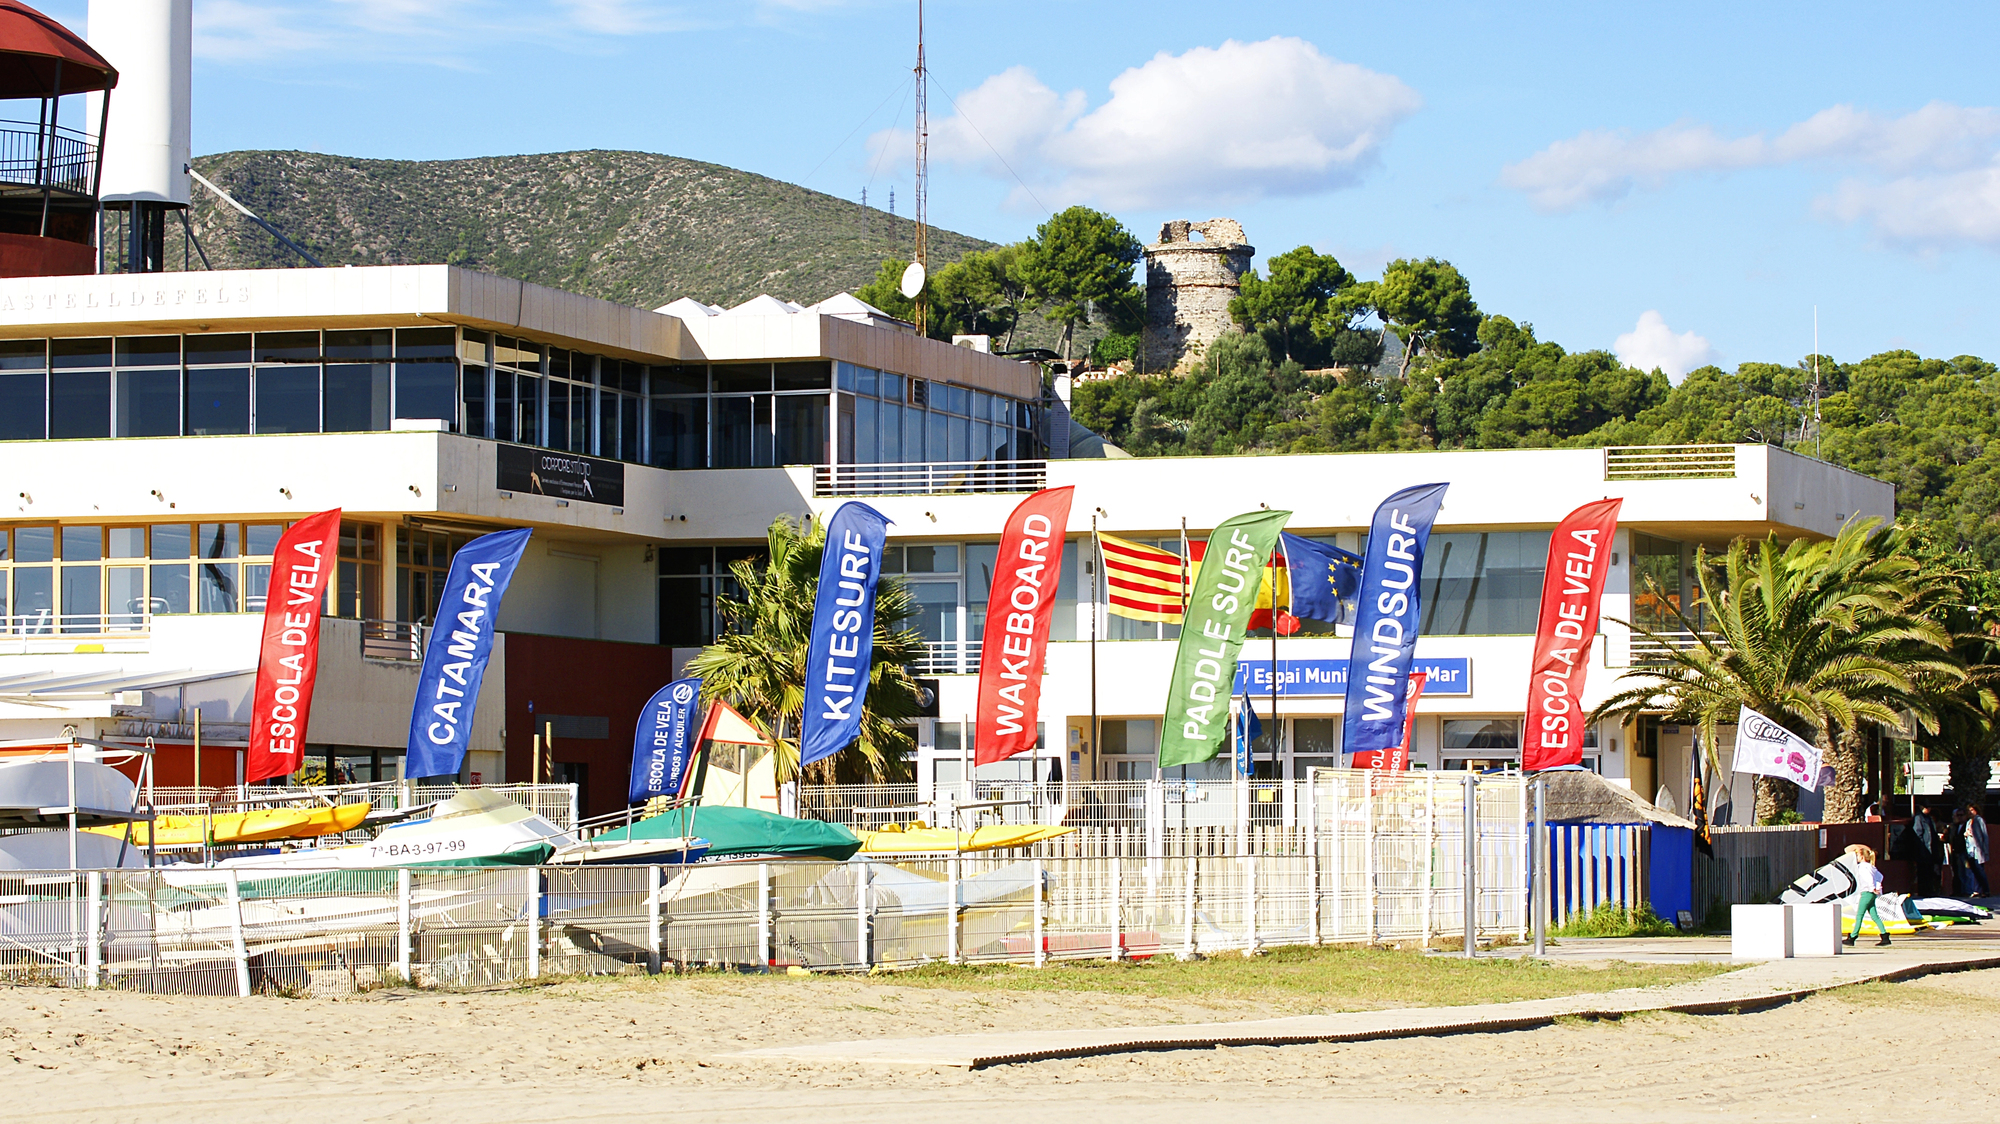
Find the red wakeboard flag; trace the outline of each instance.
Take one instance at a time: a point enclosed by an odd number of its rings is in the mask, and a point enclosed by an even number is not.
[[[1022,501],[1007,520],[997,552],[984,627],[976,717],[974,760],[977,766],[994,763],[1035,748],[1042,678],[1053,610],[1061,574],[1067,524],[1074,486],[1040,490]]]
[[[333,509],[298,521],[282,535],[275,549],[266,597],[261,649],[254,691],[244,777],[248,783],[288,775],[300,768],[318,661],[321,616],[326,592],[336,563],[341,509]]]
[[[1597,631],[1603,590],[1622,499],[1612,498],[1584,504],[1566,516],[1553,533],[1549,550],[1524,723],[1523,770],[1529,772],[1581,763],[1584,724],[1583,693],[1592,643]]]

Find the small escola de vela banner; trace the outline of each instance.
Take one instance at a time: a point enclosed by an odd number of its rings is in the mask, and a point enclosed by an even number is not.
[[[1597,632],[1602,593],[1609,568],[1609,557],[1622,499],[1610,498],[1581,505],[1562,520],[1551,537],[1524,722],[1523,769],[1527,772],[1580,764],[1584,727],[1582,701],[1592,642]]]
[[[1230,695],[1249,617],[1256,607],[1265,565],[1291,512],[1262,509],[1227,519],[1210,535],[1205,561],[1195,578],[1185,614],[1163,718],[1158,762],[1161,768],[1207,761],[1216,756],[1230,732]]]
[[[628,788],[628,803],[639,803],[658,796],[679,793],[695,747],[694,738],[701,678],[691,677],[671,681],[654,694],[643,708],[635,729],[633,756]]]
[[[416,693],[408,739],[405,775],[411,778],[456,775],[467,751],[483,675],[491,656],[498,609],[532,531],[526,527],[479,536],[458,550],[451,564],[425,653]]]
[[[1349,754],[1394,751],[1402,741],[1407,711],[1407,681],[1421,622],[1421,577],[1428,538],[1448,485],[1440,483],[1409,487],[1394,493],[1379,505],[1372,520],[1362,576],[1344,700],[1342,749]]]
[[[274,551],[267,594],[245,762],[245,781],[251,783],[296,772],[301,763],[318,664],[321,615],[328,581],[333,570],[342,510],[337,508],[300,519],[282,535]]]
[[[827,521],[825,543],[810,636],[800,752],[801,768],[830,756],[853,742],[860,730],[872,663],[876,593],[889,519],[865,503],[847,502]]]
[[[1038,491],[1022,501],[1008,518],[998,548],[983,636],[977,704],[974,760],[977,765],[987,765],[1035,748],[1040,695],[1052,615],[1062,569],[1064,540],[1074,488],[1068,486]]]

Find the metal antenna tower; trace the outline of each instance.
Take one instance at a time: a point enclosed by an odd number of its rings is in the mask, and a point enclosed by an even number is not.
[[[917,52],[915,70],[915,229],[913,262],[923,268],[920,277],[927,273],[927,148],[928,126],[927,101],[927,72],[925,58],[923,1],[918,0],[917,8],[918,20]],[[915,297],[914,317],[917,334],[922,337],[927,334],[926,308],[919,292]]]

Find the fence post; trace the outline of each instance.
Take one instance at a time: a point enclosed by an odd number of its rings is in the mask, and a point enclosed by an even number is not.
[[[1546,778],[1539,775],[1534,780],[1534,833],[1532,839],[1531,906],[1534,946],[1534,955],[1538,958],[1545,956],[1550,895],[1548,882],[1550,871],[1548,855],[1550,841],[1546,817]]]
[[[948,867],[946,912],[947,928],[947,963],[959,964],[959,889],[961,853],[955,851],[946,862]]]
[[[869,913],[869,897],[871,882],[871,867],[867,862],[856,864],[856,888],[857,963],[860,968],[872,968],[873,963]]]
[[[1532,869],[1534,851],[1528,850],[1521,856],[1523,864],[1522,870],[1527,877],[1522,903],[1523,909],[1517,940],[1524,941],[1528,938],[1531,922],[1529,917],[1533,902]],[[1529,828],[1530,817],[1529,804],[1529,788],[1534,782],[1524,776],[1519,793],[1519,802],[1517,806],[1519,833],[1525,847],[1530,845]]]
[[[247,998],[251,993],[246,942],[244,931],[239,871],[233,868],[228,871],[228,894],[235,975],[239,996]]]
[[[757,963],[761,971],[769,971],[772,961],[772,890],[769,864],[758,864]]]
[[[1466,772],[1464,795],[1464,916],[1464,955],[1469,958],[1476,956],[1477,898],[1477,858],[1478,836],[1477,813],[1477,774],[1468,768]]]
[[[1122,889],[1122,862],[1119,856],[1113,855],[1110,860],[1111,866],[1110,899],[1110,919],[1112,943],[1110,959],[1116,961],[1123,960]]]
[[[1246,855],[1242,860],[1245,872],[1245,909],[1246,943],[1244,950],[1244,956],[1250,956],[1258,950],[1257,922],[1257,855]]]
[[[541,945],[540,924],[541,902],[540,869],[532,866],[525,869],[527,879],[526,918],[528,945],[528,978],[537,979],[541,973]]]
[[[662,971],[661,904],[660,900],[663,884],[663,869],[659,864],[649,865],[647,900],[648,942],[649,951],[648,962],[648,973],[657,974]]]
[[[1366,930],[1369,943],[1374,944],[1379,938],[1379,898],[1380,890],[1377,872],[1379,854],[1375,826],[1374,773],[1365,771],[1362,776],[1364,813],[1364,860],[1368,891],[1368,917]],[[1435,814],[1434,800],[1430,811]],[[1426,896],[1432,891],[1425,887]]]
[[[1436,865],[1438,846],[1441,836],[1438,828],[1439,812],[1436,795],[1437,777],[1435,773],[1426,773],[1426,790],[1427,812],[1425,823],[1421,917],[1422,943],[1427,949],[1437,927],[1436,911],[1437,881]]]
[[[1316,843],[1309,846],[1307,853],[1307,874],[1309,942],[1314,946],[1321,944],[1321,920],[1320,865]]]
[[[1196,911],[1199,858],[1194,848],[1187,853],[1187,863],[1184,910],[1185,924],[1183,960],[1192,960],[1197,953]]]
[[[1033,966],[1037,968],[1045,967],[1047,961],[1045,907],[1043,889],[1045,884],[1044,860],[1038,856],[1033,862]]]
[[[413,873],[408,867],[398,868],[398,938],[397,971],[406,986],[412,983],[413,936],[412,927],[412,889]]]
[[[103,871],[91,870],[87,877],[87,909],[88,927],[86,933],[86,986],[95,988],[100,985],[103,958],[102,933]]]

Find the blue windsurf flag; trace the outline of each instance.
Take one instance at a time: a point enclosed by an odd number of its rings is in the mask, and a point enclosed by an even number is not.
[[[1250,776],[1252,769],[1252,750],[1255,740],[1262,735],[1262,724],[1251,703],[1247,690],[1242,694],[1241,707],[1237,716],[1234,743],[1236,772],[1238,776]]]
[[[1420,626],[1422,564],[1428,538],[1448,485],[1441,483],[1411,487],[1394,493],[1379,506],[1371,524],[1355,622],[1343,714],[1343,752],[1354,753],[1398,748],[1403,740],[1407,680]]]
[[[698,725],[696,719],[701,679],[692,677],[674,680],[655,693],[641,711],[635,732],[628,798],[628,803],[638,803],[657,796],[678,794],[694,750]]]
[[[469,744],[480,686],[492,652],[497,611],[531,533],[527,527],[480,536],[463,546],[453,558],[425,652],[409,729],[405,775],[412,778],[457,775]]]
[[[851,744],[859,733],[872,658],[876,590],[889,520],[878,511],[857,501],[842,505],[828,521],[808,654],[806,693],[800,751],[801,767],[822,760]]]
[[[1290,588],[1289,611],[1293,616],[1333,624],[1349,623],[1360,584],[1363,558],[1345,550],[1286,532],[1281,535],[1280,548],[1284,552]]]

